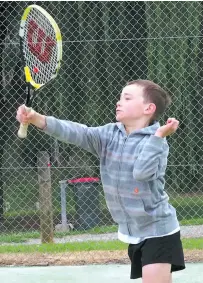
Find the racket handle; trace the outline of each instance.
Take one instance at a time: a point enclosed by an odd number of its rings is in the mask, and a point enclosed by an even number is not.
[[[27,137],[27,134],[28,124],[25,124],[21,123],[18,131],[18,137],[22,139]],[[31,112],[32,110],[32,108],[29,108],[25,106],[25,109],[27,113]]]

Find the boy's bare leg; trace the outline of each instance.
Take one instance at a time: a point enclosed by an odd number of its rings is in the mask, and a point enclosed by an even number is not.
[[[158,263],[156,264],[151,264],[147,265],[142,268],[142,282],[145,283],[170,283],[172,282],[171,265],[172,264],[164,263]]]

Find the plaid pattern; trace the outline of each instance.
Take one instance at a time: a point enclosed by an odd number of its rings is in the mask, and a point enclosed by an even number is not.
[[[165,182],[164,177],[167,164],[167,160],[169,149],[166,139],[153,136],[160,125],[157,121],[151,126],[135,131],[127,136],[124,127],[121,123],[113,123],[98,127],[88,127],[84,125],[68,121],[64,121],[51,117],[46,117],[47,126],[45,132],[54,137],[62,141],[76,145],[92,153],[100,158],[100,171],[107,205],[114,221],[119,224],[119,230],[121,233],[136,237],[140,237],[157,236],[169,233],[179,227],[175,209],[168,203],[169,198],[164,189]]]

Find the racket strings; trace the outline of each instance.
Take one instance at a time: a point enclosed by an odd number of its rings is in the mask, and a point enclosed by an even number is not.
[[[23,46],[26,65],[28,66],[31,72],[32,77],[36,83],[41,84],[45,84],[53,78],[56,72],[58,61],[57,57],[58,55],[58,50],[55,31],[52,25],[46,16],[36,9],[32,9],[28,16],[27,21],[26,19],[24,30],[25,30],[24,35]],[[34,72],[35,68],[38,68],[38,73]]]

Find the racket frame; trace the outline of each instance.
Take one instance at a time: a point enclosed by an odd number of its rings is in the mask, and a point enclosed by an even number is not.
[[[59,70],[61,65],[62,55],[62,38],[60,30],[57,24],[53,18],[46,10],[39,6],[35,4],[31,5],[30,5],[25,9],[21,19],[19,34],[20,38],[20,47],[22,60],[24,68],[24,73],[26,85],[26,95],[25,108],[28,113],[32,110],[31,107],[33,99],[35,98],[37,94],[37,90],[38,90],[46,84],[40,84],[35,82],[35,78],[33,77],[32,77],[30,68],[27,66],[26,61],[25,51],[23,47],[24,42],[25,28],[26,21],[32,9],[36,9],[44,15],[48,20],[54,30],[56,36],[57,56],[57,62],[55,70],[55,73],[53,73],[48,83],[57,76]],[[18,132],[18,137],[21,138],[26,138],[27,136],[27,132],[28,124],[21,124],[19,129]]]

